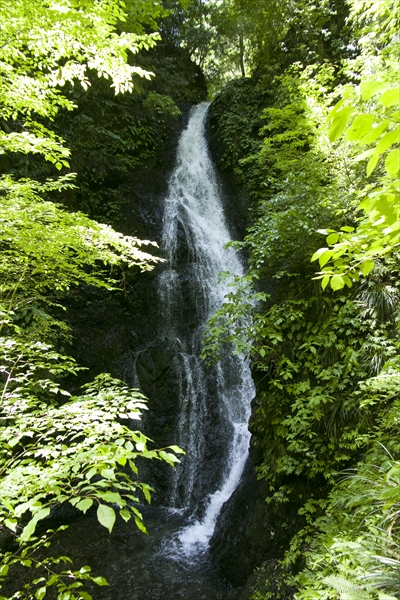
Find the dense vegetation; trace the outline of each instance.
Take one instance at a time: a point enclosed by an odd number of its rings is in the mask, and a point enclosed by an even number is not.
[[[132,58],[140,49],[153,47],[158,34],[144,32],[155,25],[154,19],[163,14],[163,8],[153,0],[128,5],[111,1],[53,2],[19,0],[0,3],[0,104],[1,118],[0,144],[5,170],[0,180],[2,213],[0,232],[1,258],[0,311],[1,381],[0,435],[2,552],[0,579],[12,582],[15,564],[29,569],[23,590],[11,590],[20,598],[44,598],[49,588],[57,589],[57,598],[86,600],[91,597],[82,587],[85,579],[106,586],[105,578],[92,576],[88,566],[75,571],[68,557],[42,553],[54,536],[49,519],[56,508],[68,504],[83,513],[96,506],[98,521],[111,532],[118,512],[125,521],[132,519],[145,532],[142,516],[136,505],[140,493],[149,502],[152,489],[137,479],[137,458],[160,459],[174,466],[179,448],[151,450],[146,435],[129,427],[146,407],[143,395],[104,373],[72,397],[66,381],[82,369],[63,350],[71,335],[62,315],[69,293],[79,285],[118,290],[127,271],[152,269],[159,259],[142,250],[151,243],[124,235],[77,212],[66,211],[61,202],[68,205],[68,196],[75,188],[75,178],[69,168],[70,152],[52,124],[60,112],[76,109],[73,83],[87,89],[95,74],[109,80],[116,94],[133,91],[133,78],[151,78],[151,73],[133,62]],[[148,109],[177,113],[173,102],[155,94],[147,96]],[[86,195],[85,209],[93,208],[93,196]]]
[[[259,389],[250,425],[253,445],[259,452],[258,476],[270,484],[270,502],[287,502],[308,490],[301,513],[308,523],[293,540],[284,561],[295,598],[396,598],[400,588],[399,522],[400,478],[398,414],[399,406],[399,195],[398,180],[400,164],[399,131],[398,40],[395,33],[399,16],[393,3],[368,1],[345,4],[317,3],[307,9],[300,2],[285,8],[297,18],[294,30],[284,16],[272,45],[248,38],[253,76],[230,83],[215,98],[211,119],[220,148],[222,168],[233,171],[250,196],[250,226],[243,242],[234,244],[249,254],[249,272],[243,279],[232,278],[232,291],[224,307],[210,320],[203,356],[217,357],[221,343],[228,343],[250,356]],[[272,16],[260,10],[257,22],[268,32]],[[272,598],[267,581],[264,592],[258,591],[253,598]]]
[[[125,425],[138,418],[146,399],[105,373],[84,387],[80,395],[71,397],[68,382],[81,368],[64,350],[73,341],[63,316],[69,295],[80,285],[99,287],[118,293],[130,273],[152,268],[159,259],[141,249],[146,242],[117,232],[136,233],[131,221],[126,232],[127,193],[123,184],[128,174],[141,169],[168,135],[182,107],[195,100],[182,73],[182,64],[192,58],[207,78],[214,99],[211,110],[212,135],[219,148],[221,170],[234,175],[237,187],[248,193],[248,230],[244,241],[234,243],[249,256],[249,273],[239,280],[232,274],[232,290],[225,305],[210,319],[203,356],[217,360],[221,344],[228,343],[251,358],[258,391],[251,421],[252,443],[259,453],[258,476],[270,485],[269,503],[285,503],[307,488],[302,514],[307,524],[292,541],[284,559],[287,580],[297,600],[342,598],[394,600],[400,592],[399,279],[399,216],[400,124],[398,72],[399,7],[393,0],[319,0],[312,4],[299,0],[227,0],[219,1],[91,0],[0,0],[0,63],[1,231],[0,327],[2,399],[0,432],[2,549],[0,583],[12,574],[13,565],[39,566],[16,597],[41,599],[53,585],[62,600],[91,598],[82,586],[88,578],[103,586],[105,579],[92,577],[88,566],[73,574],[66,557],[39,558],[53,535],[45,521],[57,507],[68,503],[84,513],[95,505],[99,521],[111,531],[117,513],[145,528],[135,504],[139,491],[149,500],[150,488],[136,479],[137,461],[147,457],[175,463],[178,448],[149,450],[147,436]],[[269,582],[265,580],[253,599],[270,598]]]

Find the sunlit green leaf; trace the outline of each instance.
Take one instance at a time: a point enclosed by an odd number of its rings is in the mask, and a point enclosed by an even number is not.
[[[380,104],[384,105],[382,106],[388,107],[400,104],[400,87],[396,85],[396,87],[391,88],[384,92],[379,99]]]
[[[100,576],[92,578],[92,581],[95,583],[99,586],[107,586],[109,585],[107,581],[104,577],[98,577]]]
[[[116,518],[115,510],[108,506],[103,504],[99,504],[97,511],[97,516],[98,520],[104,527],[108,529],[111,534]]]
[[[84,513],[92,506],[93,502],[94,501],[90,498],[86,498],[81,500],[76,504],[76,508]]]
[[[330,286],[331,284],[332,289],[336,291],[343,288],[345,284],[344,279],[342,275],[334,274],[336,275],[333,275],[330,281]]]
[[[385,160],[385,166],[386,170],[393,179],[398,176],[400,169],[400,148],[395,148],[388,154]]]

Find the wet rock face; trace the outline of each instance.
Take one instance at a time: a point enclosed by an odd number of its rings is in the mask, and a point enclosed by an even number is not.
[[[266,482],[258,481],[255,474],[253,457],[249,457],[244,476],[240,484],[230,499],[223,507],[217,522],[217,526],[211,541],[211,553],[222,574],[236,587],[244,585],[248,577],[265,561],[277,560],[282,558],[291,538],[303,525],[303,520],[299,518],[297,512],[302,503],[301,498],[292,502],[280,504],[266,504],[266,498],[270,493]]]
[[[234,588],[228,595],[227,600],[247,600],[260,597],[272,600],[293,600],[295,589],[284,582],[284,572],[278,560],[274,559],[268,559],[258,567],[256,571],[248,578],[245,584],[239,588]]]
[[[147,397],[149,410],[145,412],[141,423],[135,423],[153,440],[156,448],[178,443],[176,432],[180,412],[179,397],[179,362],[173,360],[177,350],[173,342],[163,339],[163,310],[158,293],[159,279],[165,267],[159,264],[153,272],[141,274],[128,274],[121,293],[109,294],[100,290],[82,289],[72,293],[68,301],[68,312],[75,338],[73,353],[78,362],[89,369],[78,381],[84,383],[100,372],[108,372],[133,387],[139,387]],[[123,232],[160,243],[165,200],[170,175],[175,163],[178,138],[188,121],[190,107],[186,106],[180,119],[171,127],[171,135],[160,147],[159,151],[144,167],[132,174],[132,178],[126,180],[120,190],[124,198],[123,205],[126,209]],[[206,382],[209,425],[205,439],[205,466],[197,482],[198,499],[204,496],[204,490],[214,492],[220,483],[213,473],[219,473],[227,450],[223,443],[223,435],[216,435],[215,431],[223,432],[227,426],[226,417],[214,404],[216,379],[211,371]],[[176,310],[179,321],[177,337],[184,339],[199,326],[196,307],[190,299],[191,273],[187,266],[189,252],[183,232],[178,241],[177,260],[179,264],[180,300]],[[154,498],[155,504],[167,504],[173,469],[163,464],[144,461],[140,476],[157,490]],[[225,190],[224,207],[232,230],[236,230],[235,208],[236,196],[221,180],[221,187]],[[184,490],[178,490],[178,496],[184,496]],[[203,91],[198,94],[201,101]]]

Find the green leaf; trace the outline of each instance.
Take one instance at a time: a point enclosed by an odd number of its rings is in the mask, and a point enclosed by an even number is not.
[[[103,577],[98,576],[98,577],[91,578],[93,579],[91,580],[99,586],[107,586],[109,585],[106,579]]]
[[[331,279],[330,284],[331,284],[331,288],[336,291],[343,288],[345,284],[344,279],[342,275],[335,274]]]
[[[35,593],[35,597],[37,600],[41,600],[42,599],[46,596],[47,590],[47,588],[45,587],[41,587],[37,589]]]
[[[323,291],[326,288],[329,282],[330,278],[328,275],[325,275],[322,280],[321,284]]]
[[[363,275],[366,276],[371,272],[374,267],[374,261],[370,259],[366,260],[360,265],[360,270]]]
[[[329,251],[329,248],[319,248],[313,255],[310,262],[312,262],[318,259],[324,252]]]
[[[99,493],[99,497],[104,501],[116,504],[122,507],[126,504],[125,500],[122,499],[119,493],[110,491],[105,491],[107,492],[103,492]]]
[[[385,162],[385,166],[386,170],[391,177],[395,179],[398,175],[400,170],[400,149],[398,148],[392,150],[387,156]]]
[[[380,156],[380,154],[376,154],[372,156],[368,162],[366,170],[367,176],[369,177],[375,169],[378,163]]]
[[[21,564],[26,567],[30,567],[32,564],[32,560],[30,559],[26,559],[21,561]]]
[[[116,515],[114,510],[110,507],[103,504],[99,504],[97,511],[97,516],[98,520],[104,527],[108,529],[111,534],[116,519]]]
[[[171,445],[170,447],[169,445],[169,449],[177,454],[185,454],[185,451],[181,448],[180,447],[175,445]]]
[[[360,91],[363,99],[367,101],[368,100],[378,93],[384,90],[388,87],[387,83],[376,81],[362,81],[360,85]]]
[[[326,242],[330,245],[332,245],[338,242],[339,238],[339,237],[338,233],[332,233],[327,237]]]
[[[93,500],[89,498],[86,498],[81,500],[76,504],[76,508],[84,513],[86,513],[88,509],[92,506],[93,502]]]
[[[143,522],[140,518],[136,517],[135,518],[135,522],[137,526],[142,532],[146,534],[148,533],[146,528]]]
[[[374,115],[367,113],[363,114],[357,115],[350,126],[347,130],[345,136],[345,141],[355,141],[359,140],[369,133],[374,123]]]
[[[81,573],[87,573],[91,571],[91,567],[87,565],[86,565],[82,567],[81,567],[79,571]]]
[[[400,126],[397,126],[394,130],[387,132],[381,139],[378,143],[374,151],[381,154],[390,148],[394,144],[400,142]]]
[[[109,468],[104,468],[106,469],[102,469],[101,472],[102,477],[106,478],[107,479],[115,479],[115,474],[114,470]]]
[[[151,491],[153,491],[153,489],[149,486],[145,484],[142,484],[142,491],[145,497],[146,501],[150,504],[151,502]]]
[[[50,513],[50,508],[48,507],[41,510],[34,514],[34,516],[24,528],[20,537],[21,541],[28,541],[34,533],[36,528],[37,522],[47,517]]]
[[[354,108],[349,106],[343,108],[336,113],[333,118],[331,127],[329,133],[329,141],[333,142],[339,139],[346,127],[354,111]]]
[[[97,468],[95,467],[93,467],[89,469],[86,474],[85,477],[87,480],[91,480],[98,472]]]
[[[124,521],[128,522],[131,518],[132,516],[128,509],[124,508],[119,511],[120,516],[124,519]]]
[[[159,453],[159,456],[164,460],[170,464],[177,463],[181,462],[178,459],[175,454],[170,453],[163,450],[162,449]]]
[[[4,522],[5,526],[14,532],[16,531],[16,528],[18,524],[18,521],[15,519],[5,519]]]
[[[388,107],[400,104],[400,86],[396,86],[384,92],[379,99],[380,104],[386,107]]]
[[[325,264],[329,263],[328,262],[331,258],[334,252],[333,248],[329,250],[327,250],[323,253],[321,255],[319,258],[319,262],[321,269]]]
[[[379,152],[376,151],[376,148],[372,148],[365,151],[359,155],[354,158],[354,162],[358,162],[370,157],[373,155],[378,154],[379,156]]]
[[[387,129],[391,122],[389,119],[385,119],[375,127],[371,129],[371,131],[360,140],[360,143],[364,144],[368,144],[373,142],[377,140]]]

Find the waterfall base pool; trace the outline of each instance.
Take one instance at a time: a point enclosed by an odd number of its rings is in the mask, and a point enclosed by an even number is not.
[[[175,533],[185,525],[186,518],[181,515],[162,508],[145,507],[143,512],[149,535],[144,534],[138,530],[133,522],[125,523],[118,518],[111,536],[104,527],[99,525],[94,514],[70,524],[68,529],[59,535],[53,546],[53,553],[57,552],[74,558],[74,567],[80,567],[87,564],[91,566],[93,575],[105,577],[109,583],[109,587],[88,586],[88,590],[96,600],[225,600],[229,594],[230,586],[219,577],[207,550],[192,555],[190,560],[177,556],[176,550],[171,543]]]

